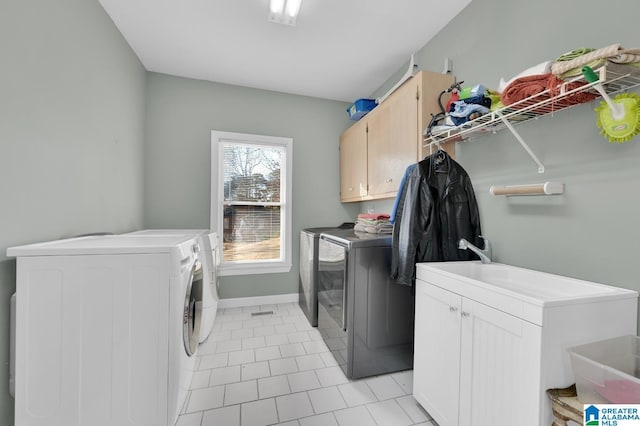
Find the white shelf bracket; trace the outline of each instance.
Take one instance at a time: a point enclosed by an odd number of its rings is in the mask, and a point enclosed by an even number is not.
[[[544,173],[545,169],[543,164],[520,135],[509,121],[503,116],[499,110],[495,111],[495,113],[502,122],[510,131],[538,166],[538,173]]]
[[[410,58],[409,65],[407,71],[393,87],[386,93],[381,97],[376,99],[376,104],[380,104],[405,82],[405,81],[414,76],[417,65],[416,66],[414,59],[414,54],[412,54]]]

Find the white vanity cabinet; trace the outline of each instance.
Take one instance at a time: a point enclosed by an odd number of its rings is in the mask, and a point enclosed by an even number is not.
[[[458,425],[459,388],[461,349],[461,319],[462,297],[417,279],[416,284],[415,334],[414,343],[413,396],[442,426]]]
[[[540,374],[538,358],[541,344],[541,327],[420,280],[416,283],[416,331],[414,351],[414,396],[420,403],[438,422],[439,426],[464,425],[499,425],[507,419],[519,418],[519,413],[531,410],[539,405],[539,394],[536,382]],[[530,424],[525,421],[518,425]]]
[[[636,333],[637,292],[496,264],[481,265],[478,261],[417,264],[414,360],[414,397],[441,426],[499,426],[503,425],[536,426],[551,424],[553,419],[545,390],[554,387],[564,387],[574,383],[566,347],[611,336]],[[578,283],[587,287],[573,296],[565,289],[553,287],[562,285],[568,279],[571,291]],[[512,280],[534,278],[531,288],[519,288]],[[537,298],[534,293],[537,287],[542,295]]]

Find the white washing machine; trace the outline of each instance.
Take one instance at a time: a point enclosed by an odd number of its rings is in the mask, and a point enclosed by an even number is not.
[[[15,424],[23,426],[128,426],[138,425],[173,426],[185,401],[195,367],[199,333],[203,277],[197,250],[197,240],[192,236],[174,235],[141,238],[117,236],[83,237],[9,248],[6,255],[17,257],[17,282],[15,378]]]
[[[186,235],[198,236],[204,280],[203,285],[203,291],[202,310],[200,332],[200,342],[206,340],[212,330],[217,311],[219,300],[219,284],[217,270],[220,263],[220,252],[218,248],[217,232],[211,232],[206,229],[146,229],[122,235],[146,236],[144,235],[157,236]]]
[[[206,340],[213,328],[214,322],[216,317],[219,300],[219,284],[217,270],[220,263],[220,251],[218,245],[217,232],[206,233],[201,235],[201,247],[203,251],[203,273],[205,277],[203,287],[202,324],[201,322],[200,342]]]

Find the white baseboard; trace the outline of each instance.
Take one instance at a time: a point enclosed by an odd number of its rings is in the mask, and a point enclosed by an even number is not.
[[[234,298],[220,299],[218,305],[219,308],[230,308],[250,306],[261,305],[268,305],[273,304],[298,302],[299,298],[298,293],[290,293],[292,294],[287,294],[264,296],[250,297]]]

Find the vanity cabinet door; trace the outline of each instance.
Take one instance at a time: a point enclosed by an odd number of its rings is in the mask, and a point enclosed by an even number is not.
[[[459,295],[446,291],[422,281],[416,280],[416,300],[414,353],[413,394],[416,399],[441,426],[458,426],[458,422],[461,340],[461,313],[462,299]]]
[[[472,300],[463,297],[461,315],[461,339],[459,425],[476,426],[505,426],[512,425],[516,418],[519,426],[537,426],[541,423],[539,417],[540,395],[540,360],[542,328],[526,321]],[[529,413],[526,417],[521,413]]]

